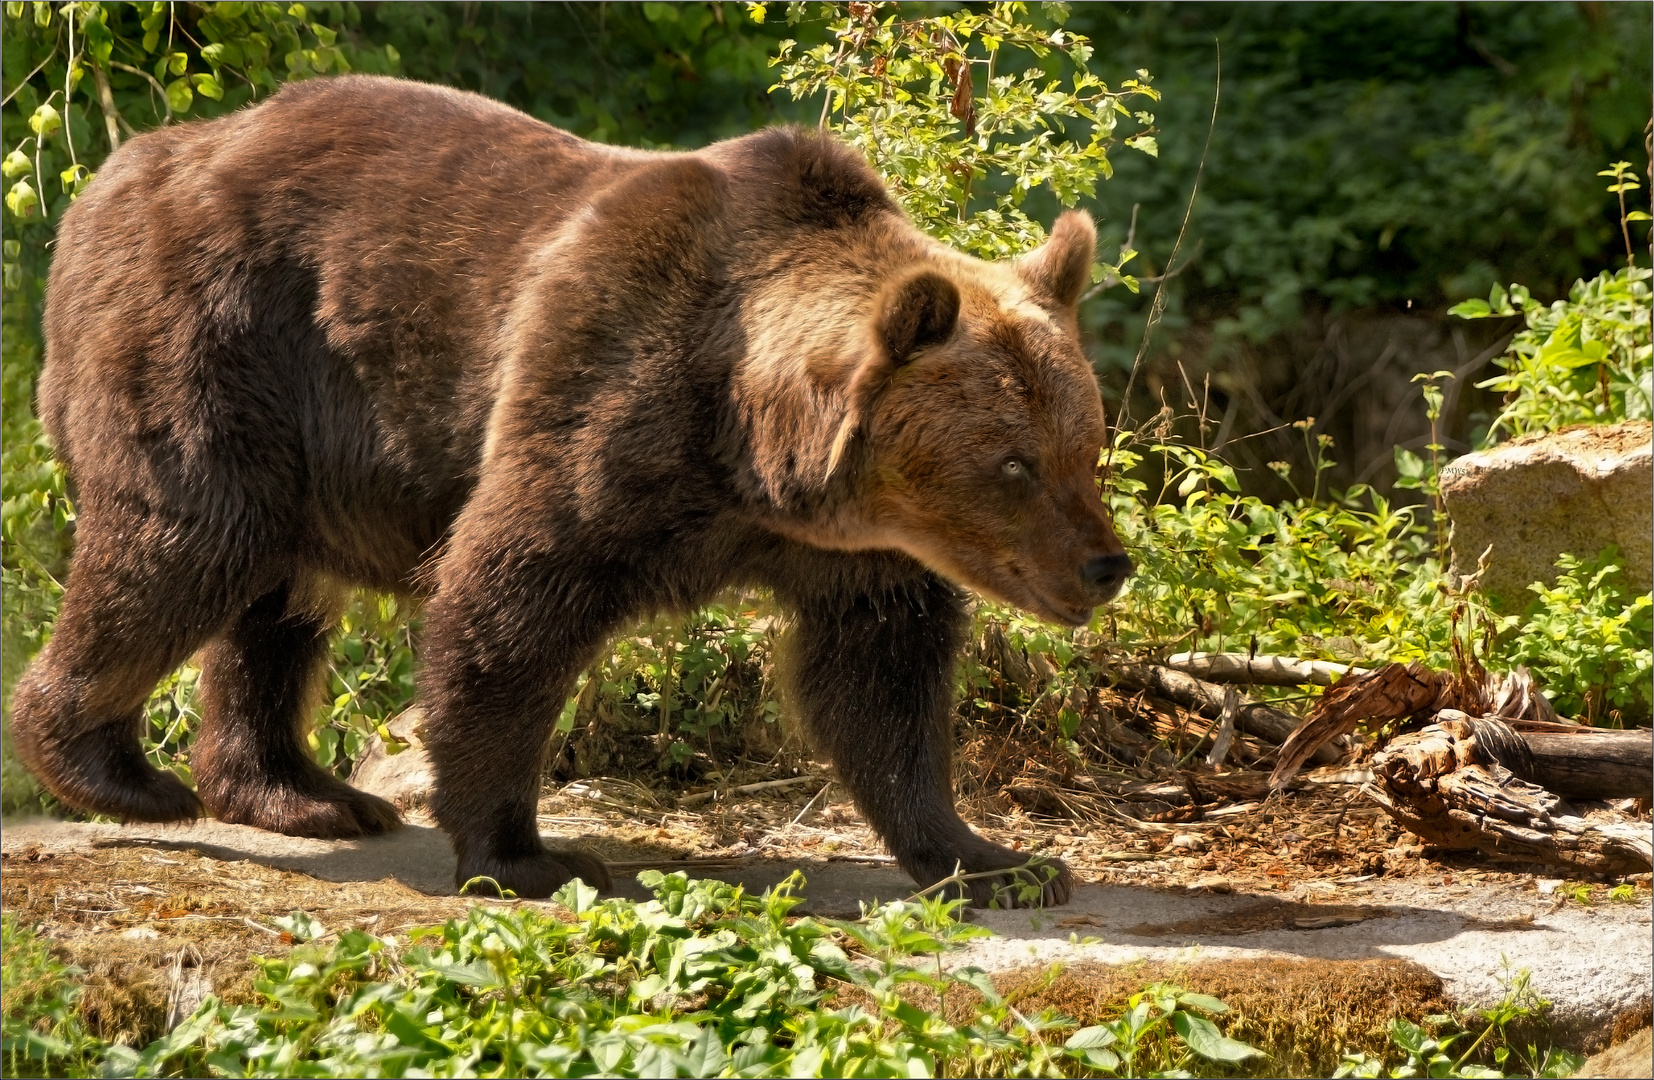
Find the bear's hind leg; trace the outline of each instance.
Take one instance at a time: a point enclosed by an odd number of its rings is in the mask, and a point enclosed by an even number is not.
[[[355,789],[324,771],[309,754],[304,735],[306,712],[314,702],[313,685],[328,650],[331,620],[311,612],[289,610],[289,588],[285,585],[257,599],[205,654],[200,691],[204,720],[192,753],[192,765],[201,799],[217,819],[295,836],[342,838],[381,833],[401,824],[397,811],[386,801]]]
[[[929,573],[868,595],[844,596],[828,590],[797,598],[799,615],[785,668],[814,743],[827,752],[862,813],[902,866],[923,887],[960,872],[977,875],[963,885],[972,905],[1022,906],[1030,885],[1038,904],[1065,904],[1073,886],[1072,873],[1059,861],[1047,858],[1024,870],[1031,856],[988,841],[975,833],[956,815],[952,777],[952,671],[964,636],[965,614],[956,589]]]
[[[133,821],[167,822],[195,818],[203,812],[199,798],[174,775],[154,768],[145,758],[139,739],[145,702],[157,683],[218,631],[239,601],[229,582],[243,575],[172,571],[151,556],[167,550],[168,524],[146,517],[101,514],[92,494],[84,492],[79,541],[52,638],[19,682],[14,695],[11,726],[17,754],[52,794],[68,805]]]

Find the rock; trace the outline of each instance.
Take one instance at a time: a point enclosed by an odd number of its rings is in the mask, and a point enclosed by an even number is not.
[[[1553,434],[1523,436],[1487,451],[1470,454],[1451,462],[1441,473],[1441,493],[1453,527],[1451,572],[1457,576],[1478,575],[1478,560],[1492,546],[1479,578],[1479,588],[1513,608],[1526,606],[1528,584],[1556,580],[1555,560],[1562,552],[1592,558],[1609,544],[1617,544],[1624,559],[1623,585],[1633,592],[1647,592],[1654,583],[1654,485],[1654,424],[1642,419],[1614,425],[1577,427]]]
[[[1578,1078],[1646,1078],[1654,1075],[1654,1029],[1645,1028],[1629,1039],[1587,1060],[1580,1070],[1571,1075]]]
[[[403,813],[426,805],[434,786],[434,769],[420,738],[422,715],[416,706],[405,711],[386,725],[391,734],[404,745],[400,752],[390,753],[382,739],[375,737],[353,770],[350,781],[356,788],[385,799]]]

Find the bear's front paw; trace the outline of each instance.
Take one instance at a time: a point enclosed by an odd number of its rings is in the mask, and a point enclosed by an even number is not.
[[[1046,907],[1066,904],[1075,889],[1074,875],[1061,860],[1019,852],[996,845],[985,845],[957,858],[945,868],[927,859],[926,873],[914,872],[915,880],[928,886],[948,882],[944,892],[951,897],[965,896],[972,907],[991,908]]]
[[[542,851],[530,855],[505,858],[497,857],[461,858],[456,875],[456,883],[465,893],[483,895],[501,895],[502,889],[523,898],[542,899],[549,897],[569,881],[578,877],[589,886],[606,893],[611,887],[611,879],[604,862],[593,856],[579,851]]]

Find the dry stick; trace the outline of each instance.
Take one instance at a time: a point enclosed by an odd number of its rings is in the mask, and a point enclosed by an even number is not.
[[[1152,338],[1153,331],[1162,316],[1165,303],[1166,282],[1175,263],[1191,218],[1215,124],[1221,92],[1221,43],[1217,41],[1217,67],[1213,106],[1207,136],[1180,230],[1167,263],[1167,271],[1162,273],[1145,327],[1144,335],[1134,360],[1114,427],[1117,433],[1124,423],[1132,389]],[[1112,466],[1113,444],[1111,441],[1107,465]]]
[[[812,797],[789,824],[789,828],[798,824],[814,805],[817,801],[823,797],[831,786],[831,781],[828,781],[816,795]]]
[[[1206,760],[1209,765],[1216,767],[1223,765],[1235,736],[1235,725],[1239,707],[1240,698],[1238,690],[1232,685],[1225,689],[1220,725],[1214,739],[1212,748]]]
[[[107,73],[101,65],[93,64],[92,71],[100,108],[103,113],[112,152],[119,149],[120,145],[119,125],[120,115],[114,103]]]
[[[57,54],[57,46],[54,40],[53,51],[20,81],[11,92],[5,95],[0,101],[0,108],[9,103],[18,94],[23,86],[46,66]]]
[[[1208,717],[1221,715],[1224,694],[1220,687],[1167,667],[1153,664],[1124,664],[1110,667],[1106,673],[1111,680],[1130,689],[1149,691]],[[1299,723],[1295,718],[1268,705],[1242,699],[1235,723],[1239,730],[1267,740],[1278,746],[1286,741]],[[1341,758],[1342,746],[1329,743],[1315,750],[1314,760],[1324,764],[1333,764]]]
[[[715,789],[689,794],[679,799],[677,805],[681,808],[700,804],[711,800],[720,794],[726,795],[737,794],[750,794],[808,783],[820,780],[819,776],[801,776],[797,777],[748,784],[721,790]]]
[[[1331,662],[1270,655],[1251,656],[1245,653],[1213,652],[1185,652],[1172,655],[1166,660],[1166,666],[1204,680],[1220,683],[1242,682],[1257,685],[1277,686],[1330,685],[1346,675],[1364,673],[1364,669]]]

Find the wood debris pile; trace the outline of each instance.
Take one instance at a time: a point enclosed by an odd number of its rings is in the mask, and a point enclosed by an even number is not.
[[[960,794],[980,812],[1003,812],[1009,807],[1048,818],[1166,828],[1201,821],[1304,784],[1299,772],[1311,764],[1352,767],[1319,770],[1355,783],[1396,822],[1437,849],[1473,850],[1593,875],[1637,874],[1654,868],[1654,830],[1647,815],[1654,788],[1654,734],[1647,729],[1608,732],[1560,719],[1524,669],[1496,676],[1463,657],[1453,673],[1398,663],[1368,671],[1323,662],[1229,654],[1182,654],[1162,664],[1098,653],[1098,685],[1051,700],[1049,661],[1022,655],[990,630],[979,649],[980,662],[1020,691],[1027,709],[1006,709],[1003,723],[977,721],[966,728]],[[1304,719],[1241,694],[1237,684],[1328,686]],[[1066,738],[1051,738],[1051,717],[1066,709]]]

